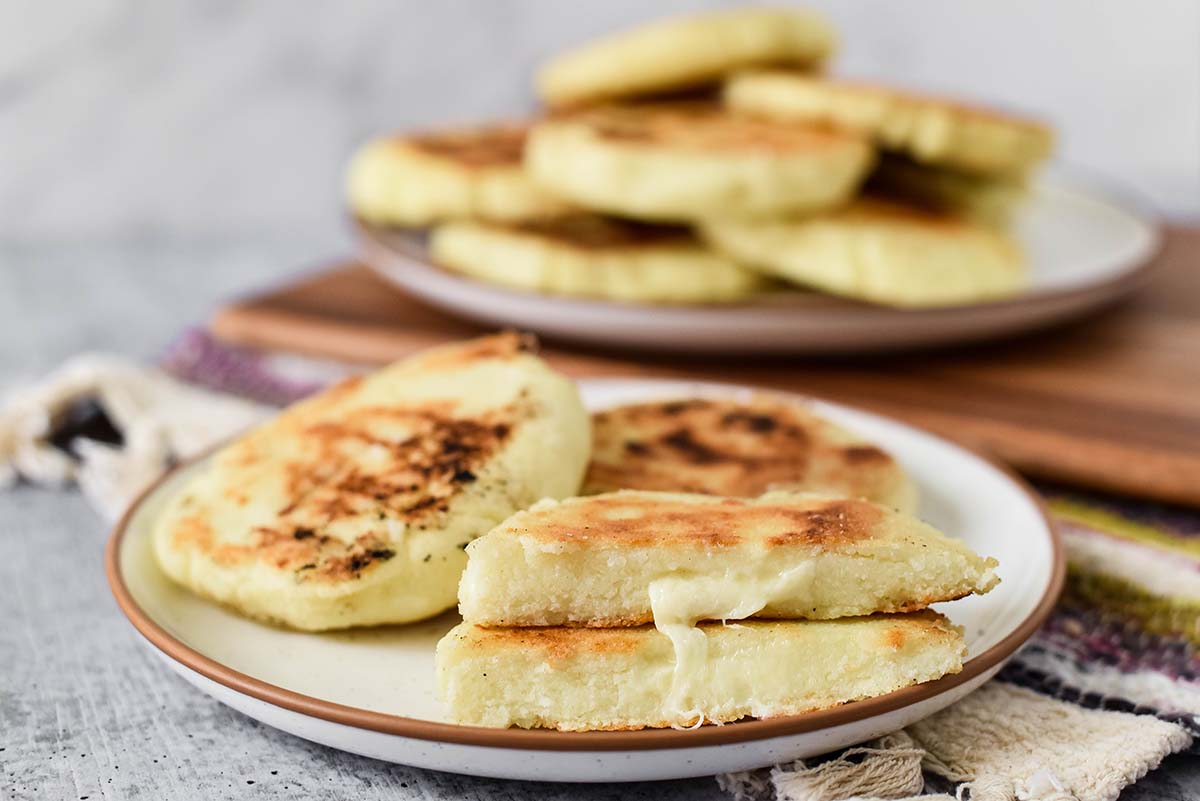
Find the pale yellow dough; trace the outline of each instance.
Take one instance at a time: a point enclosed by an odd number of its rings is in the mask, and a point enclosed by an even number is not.
[[[932,307],[961,305],[1012,297],[1026,286],[1026,260],[1018,244],[1000,231],[956,217],[935,214],[890,202],[862,198],[843,209],[811,217],[758,221],[716,220],[702,225],[703,236],[710,244],[746,264],[773,276],[836,295],[869,302],[900,307]]]
[[[523,125],[498,124],[465,129],[383,137],[367,143],[354,155],[346,175],[346,191],[351,210],[360,219],[373,224],[409,227],[423,226],[447,219],[478,218],[506,221],[542,219],[570,212],[569,205],[533,184],[521,166],[526,130]]]
[[[960,631],[938,614],[926,613],[821,621],[749,621],[730,625],[706,624],[700,630],[705,650],[678,682],[671,639],[651,627],[611,629],[485,629],[465,623],[452,630],[437,646],[438,687],[454,721],[492,727],[542,727],[570,731],[676,727],[798,714],[884,694],[960,671],[966,648]]]
[[[668,304],[721,302],[743,299],[770,286],[770,280],[704,245],[689,230],[636,224],[593,216],[576,216],[539,224],[507,225],[475,221],[450,222],[437,227],[430,238],[430,254],[435,263],[489,283],[546,294],[594,298],[633,303]]]
[[[759,8],[732,10],[658,21],[599,39],[556,57],[541,68],[536,76],[539,95],[550,106],[565,106],[683,90],[712,83],[736,69],[766,64],[787,64],[802,68],[818,66],[835,48],[834,31],[821,16],[808,11]]]
[[[705,103],[632,105],[598,108],[546,120],[532,128],[525,152],[526,165],[534,180],[548,191],[591,210],[650,221],[685,221],[715,217],[750,218],[821,210],[843,203],[855,192],[874,160],[874,151],[860,136],[736,116]]]
[[[1053,133],[1048,127],[1036,121],[884,86],[838,81],[787,70],[761,70],[734,75],[726,84],[723,99],[735,111],[783,122],[827,125],[857,131],[870,137],[881,149],[903,153],[915,161],[982,174],[1020,174],[1048,157],[1053,149]]]

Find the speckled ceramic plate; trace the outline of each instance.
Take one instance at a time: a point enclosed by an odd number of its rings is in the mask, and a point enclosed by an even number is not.
[[[965,630],[970,655],[961,673],[879,697],[809,714],[688,730],[575,733],[480,728],[449,723],[434,693],[434,645],[459,619],[453,612],[420,624],[316,635],[289,631],[250,621],[174,586],[158,569],[151,554],[151,531],[165,503],[204,463],[204,459],[179,467],[147,491],[116,527],[106,554],[109,581],[120,607],[165,665],[208,694],[263,723],[335,748],[408,765],[490,777],[566,781],[648,780],[689,777],[757,767],[820,753],[895,730],[945,707],[990,678],[1047,616],[1061,587],[1065,565],[1060,545],[1038,501],[1020,480],[981,458],[932,435],[885,418],[830,403],[804,400],[820,413],[887,448],[914,477],[921,491],[920,516],[1000,562],[1001,585],[989,594],[939,606]],[[606,379],[580,382],[586,404],[594,410],[629,402],[668,397],[723,396],[751,391],[743,388],[682,382]]]
[[[514,327],[561,340],[611,347],[699,353],[755,353],[830,354],[885,351],[972,342],[1024,332],[1078,317],[1109,305],[1142,286],[1160,246],[1160,234],[1150,215],[1122,193],[1076,175],[1052,176],[1035,188],[1015,221],[1014,233],[1029,254],[1031,283],[1025,294],[1001,301],[935,309],[907,310],[859,303],[814,293],[782,292],[743,303],[724,305],[656,306],[551,296],[509,289],[477,281],[430,263],[423,233],[354,224],[364,261],[381,275],[415,297],[455,315],[498,327]]]

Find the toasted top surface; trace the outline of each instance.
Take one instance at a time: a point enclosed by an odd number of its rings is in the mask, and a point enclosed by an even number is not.
[[[724,93],[725,101],[736,110],[775,119],[843,127],[865,133],[885,149],[903,152],[922,162],[940,164],[974,172],[1001,173],[1020,172],[1048,156],[1053,148],[1053,129],[1038,120],[963,102],[881,85],[824,78],[786,70],[756,70],[738,74],[727,82]]]
[[[911,613],[850,618],[825,621],[777,621],[756,619],[740,621],[734,627],[718,622],[701,623],[697,626],[710,637],[734,639],[747,634],[760,642],[763,634],[783,640],[799,637],[826,637],[839,634],[877,637],[881,651],[901,650],[910,640],[959,642],[962,634],[944,617],[930,609]],[[483,653],[516,650],[532,652],[551,663],[612,654],[633,654],[661,635],[652,625],[615,628],[532,627],[528,628],[484,628],[464,624],[450,633],[449,637],[459,637],[472,649]]]
[[[783,124],[731,114],[715,104],[688,102],[600,107],[558,116],[543,125],[550,126],[569,126],[600,142],[630,147],[671,149],[691,152],[740,153],[766,153],[782,155],[816,154],[849,148],[857,150],[865,148],[860,137],[851,133]]]
[[[604,37],[553,58],[537,72],[538,93],[550,105],[573,105],[676,91],[711,84],[735,69],[767,64],[787,64],[797,67],[812,67],[826,58],[835,48],[834,32],[821,16],[797,10],[753,8],[732,10],[661,20]]]
[[[201,551],[223,566],[255,561],[276,569],[297,571],[297,580],[335,583],[356,577],[377,563],[393,558],[407,530],[435,524],[465,487],[479,481],[489,462],[504,448],[524,422],[540,414],[532,386],[545,367],[526,351],[530,343],[515,335],[506,334],[437,349],[366,376],[353,378],[288,409],[217,453],[209,469],[186,488],[163,519],[171,548]]]
[[[626,490],[618,492],[540,503],[508,519],[486,536],[516,536],[537,542],[582,545],[727,547],[756,544],[769,548],[813,545],[829,551],[852,547],[864,540],[916,536],[908,529],[924,525],[900,516],[870,501],[777,491],[755,499],[724,498],[701,495]]]
[[[773,488],[804,488],[892,503],[898,486],[907,482],[900,467],[886,452],[823,419],[802,406],[762,396],[750,400],[714,399],[670,400],[629,405],[600,412],[593,416],[594,452],[585,483],[585,494],[623,489],[653,490],[754,497]]]
[[[513,124],[494,124],[474,128],[396,136],[392,141],[401,147],[411,148],[427,155],[450,161],[468,169],[520,165],[528,126]]]

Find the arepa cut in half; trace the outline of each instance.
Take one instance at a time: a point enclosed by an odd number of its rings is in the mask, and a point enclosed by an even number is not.
[[[346,192],[351,209],[357,218],[376,225],[416,227],[450,219],[477,218],[505,221],[544,219],[571,211],[569,205],[534,184],[521,167],[527,130],[524,124],[494,124],[470,128],[388,136],[369,141],[353,155],[346,177]]]
[[[860,136],[736,116],[710,103],[664,103],[601,107],[550,118],[533,126],[525,151],[526,166],[534,180],[549,192],[594,211],[646,221],[687,221],[717,216],[757,217],[822,210],[845,202],[856,190],[874,161],[874,151]]]
[[[223,603],[248,616],[308,631],[413,621],[435,615],[454,605],[468,542],[540,498],[569,496],[577,492],[590,448],[589,420],[574,384],[529,352],[530,342],[512,333],[433,349],[369,375],[350,379],[294,406],[218,451],[163,511],[153,536],[156,559],[168,577],[201,595]]]
[[[906,513],[916,513],[917,489],[896,460],[879,447],[817,415],[802,403],[763,393],[746,399],[722,398],[665,399],[607,409],[593,414],[593,451],[582,494],[595,494],[625,489],[695,493],[712,495],[754,497],[771,490],[788,489],[870,500]]]
[[[460,612],[467,623],[484,626],[627,626],[653,622],[661,628],[711,620],[738,620],[751,617],[822,619],[922,609],[931,604],[989,591],[998,583],[995,560],[976,555],[965,544],[912,517],[868,501],[777,491],[750,500],[690,494],[623,491],[540,503],[513,516],[468,546],[469,561],[459,589]]]
[[[680,672],[670,637],[652,627],[594,629],[540,628],[483,628],[464,623],[452,630],[437,646],[438,685],[451,717],[461,723],[497,727],[550,728],[565,731],[688,728],[701,724],[800,714],[887,693],[961,671],[966,648],[960,631],[939,614],[928,612],[823,621],[749,621],[733,624],[702,624],[696,631],[702,650]]]

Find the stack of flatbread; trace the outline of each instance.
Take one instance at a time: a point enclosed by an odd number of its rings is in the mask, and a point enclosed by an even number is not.
[[[1035,121],[896,89],[834,80],[821,74],[835,50],[835,33],[819,15],[795,10],[744,9],[663,21],[601,39],[552,59],[538,72],[537,87],[548,113],[535,120],[377,139],[363,147],[350,164],[347,195],[356,216],[375,225],[430,228],[430,255],[439,265],[483,281],[530,291],[643,303],[704,303],[738,301],[791,284],[863,301],[909,307],[952,305],[1005,297],[1020,291],[1026,282],[1024,254],[1005,230],[1034,168],[1052,152],[1052,132]]]
[[[990,590],[996,583],[995,564],[911,516],[917,493],[891,456],[791,403],[762,398],[746,401],[689,399],[624,407],[596,415],[592,464],[581,497],[540,503],[513,516],[467,547],[468,561],[458,594],[463,621],[438,646],[439,687],[455,719],[471,724],[586,730],[680,727],[801,713],[878,695],[960,671],[965,651],[962,633],[928,605]]]

